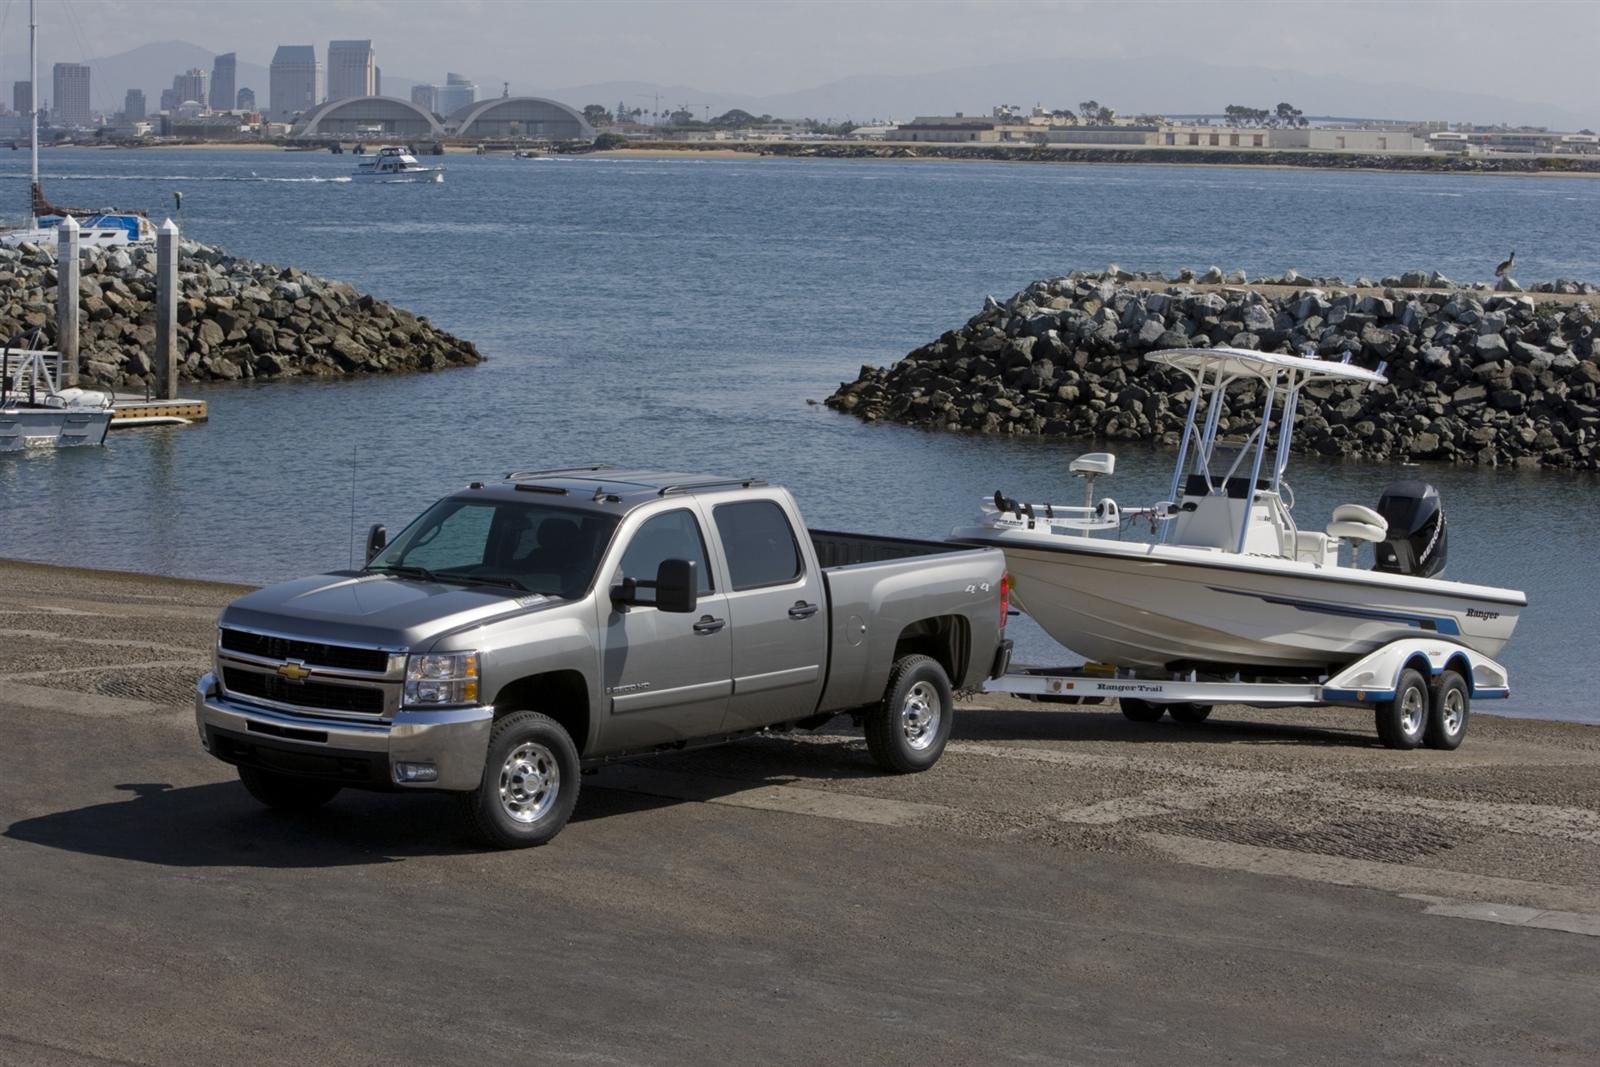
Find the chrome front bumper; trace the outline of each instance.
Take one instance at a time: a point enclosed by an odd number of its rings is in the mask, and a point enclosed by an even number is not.
[[[248,763],[341,780],[352,786],[470,791],[480,785],[493,719],[492,706],[432,711],[402,710],[386,722],[365,722],[296,715],[260,707],[224,696],[214,674],[208,672],[196,682],[195,715],[202,744],[216,757],[232,763]],[[427,781],[400,781],[395,768],[400,763],[433,765],[438,777]],[[371,773],[356,773],[359,767],[371,767]],[[265,753],[259,761],[247,753]]]

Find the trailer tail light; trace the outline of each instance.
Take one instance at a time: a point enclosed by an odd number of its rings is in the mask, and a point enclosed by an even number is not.
[[[1000,581],[1000,597],[999,628],[1003,633],[1007,624],[1010,608],[1010,592],[1011,586],[1008,572],[1003,572]]]

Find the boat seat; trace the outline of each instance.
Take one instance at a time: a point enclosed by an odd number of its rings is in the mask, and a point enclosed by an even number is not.
[[[1344,520],[1330,523],[1326,531],[1330,538],[1355,542],[1376,542],[1384,540],[1387,532],[1386,527],[1355,520]]]
[[[1330,538],[1353,542],[1377,542],[1386,539],[1388,525],[1387,520],[1373,509],[1357,504],[1343,504],[1334,509],[1327,533]]]

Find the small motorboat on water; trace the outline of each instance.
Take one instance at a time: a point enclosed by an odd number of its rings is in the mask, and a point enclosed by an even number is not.
[[[353,177],[358,181],[393,183],[442,183],[444,176],[444,166],[428,167],[418,162],[415,156],[396,146],[383,146],[374,154],[358,165]]]
[[[1314,358],[1225,348],[1156,351],[1146,358],[1186,375],[1193,387],[1168,499],[1146,508],[1122,508],[1111,498],[1093,499],[1094,478],[1114,473],[1114,456],[1103,453],[1080,457],[1070,468],[1089,479],[1083,506],[1018,502],[1000,493],[982,504],[977,522],[951,531],[953,542],[1000,547],[1007,557],[1015,602],[1057,642],[1083,656],[1134,676],[1326,675],[1407,638],[1426,638],[1485,657],[1497,656],[1512,634],[1527,600],[1520,591],[1446,580],[1447,521],[1435,488],[1410,479],[1387,485],[1372,507],[1351,503],[1336,508],[1324,529],[1302,529],[1293,516],[1294,495],[1284,478],[1301,390],[1315,383],[1383,384],[1383,372]],[[1252,383],[1262,403],[1260,423],[1243,441],[1224,442],[1220,427],[1225,392]],[[1152,533],[1149,541],[1120,540],[1124,528],[1143,523]],[[1362,543],[1374,546],[1375,566],[1358,567],[1355,554]]]
[[[8,344],[0,353],[0,451],[103,445],[114,412],[110,394],[75,388],[58,388],[50,364],[59,364],[59,354],[35,349],[13,351]]]

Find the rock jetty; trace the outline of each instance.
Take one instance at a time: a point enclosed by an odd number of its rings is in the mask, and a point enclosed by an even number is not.
[[[1343,359],[1371,368],[1386,362],[1388,385],[1364,391],[1348,386],[1314,385],[1304,392],[1293,446],[1298,452],[1369,459],[1600,469],[1600,344],[1593,284],[1562,281],[1537,287],[1541,294],[1456,288],[1440,275],[1417,272],[1347,288],[1340,279],[1307,279],[1293,273],[1247,286],[1242,274],[1181,272],[1178,280],[1114,269],[1038,281],[1002,303],[988,297],[981,313],[887,368],[867,366],[826,400],[829,407],[873,421],[885,420],[936,430],[990,434],[1177,443],[1190,397],[1187,378],[1142,358],[1154,349],[1220,345]],[[1233,391],[1221,425],[1228,435],[1248,434],[1260,417],[1252,386]]]
[[[359,292],[351,286],[297,270],[249,261],[195,242],[183,241],[179,252],[178,336],[180,379],[196,381],[320,377],[431,370],[478,363],[482,358],[473,345],[434,327],[426,319]],[[155,253],[152,246],[115,249],[84,248],[80,268],[80,369],[84,384],[132,390],[151,382],[155,334]],[[24,245],[16,249],[0,247],[0,329],[4,337],[43,326],[45,345],[55,347],[57,279],[55,248]]]

